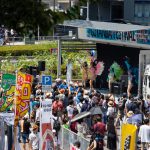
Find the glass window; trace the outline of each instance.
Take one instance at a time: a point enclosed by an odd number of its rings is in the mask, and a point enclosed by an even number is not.
[[[144,4],[143,10],[144,8],[143,12],[144,10],[144,17],[147,17],[145,18],[150,17],[150,4]]]
[[[135,17],[139,17],[139,18],[143,17],[147,18],[150,17],[150,1],[139,1],[135,2],[135,9],[134,14],[135,12]]]
[[[142,17],[143,15],[143,5],[140,3],[136,3],[135,6],[135,17]]]

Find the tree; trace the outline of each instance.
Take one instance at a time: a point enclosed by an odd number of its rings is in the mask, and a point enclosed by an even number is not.
[[[60,18],[58,13],[58,12],[53,13],[51,10],[46,9],[46,6],[40,1],[42,0],[22,0],[24,1],[16,0],[0,0],[0,25],[4,25],[5,27],[12,28],[22,35],[27,34],[31,31],[35,34],[37,33],[37,28],[39,25],[40,29],[40,35],[44,35],[48,33],[48,32],[53,26],[53,24],[58,22],[59,20],[59,18],[61,22],[63,18],[63,14],[60,15],[61,16]],[[54,17],[57,16],[57,18]]]

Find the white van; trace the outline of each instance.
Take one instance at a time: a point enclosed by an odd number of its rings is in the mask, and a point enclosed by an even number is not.
[[[145,100],[149,97],[150,97],[150,64],[148,65],[146,65],[146,66],[143,79],[143,96]]]

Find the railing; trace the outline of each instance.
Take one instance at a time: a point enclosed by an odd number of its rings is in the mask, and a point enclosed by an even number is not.
[[[37,37],[31,37],[33,38],[25,37],[8,37],[6,41],[5,41],[7,45],[18,45],[33,44],[37,44],[43,42],[54,41],[59,39],[66,40],[73,40],[71,39],[75,40],[77,38],[74,36],[71,37],[67,36],[41,36]]]
[[[80,150],[86,150],[89,145],[89,140],[88,140],[83,137],[79,136],[75,133],[70,130],[65,128],[64,129],[63,125],[59,133],[59,138],[61,139],[60,142],[61,142],[60,144],[60,148],[63,150],[70,150],[70,145],[77,141],[77,140],[80,141],[81,145]]]

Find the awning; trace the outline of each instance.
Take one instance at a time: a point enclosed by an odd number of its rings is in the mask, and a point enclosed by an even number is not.
[[[135,25],[129,24],[123,24],[107,22],[90,21],[82,20],[73,20],[69,21],[64,21],[63,26],[67,26],[76,27],[78,28],[78,39],[89,41],[94,41],[98,43],[108,44],[113,45],[117,45],[122,46],[131,47],[143,49],[150,49],[150,26]]]
[[[121,32],[134,31],[139,30],[150,29],[150,27],[148,26],[137,25],[127,24],[116,23],[108,22],[91,21],[81,20],[75,19],[77,20],[70,20],[64,21],[63,25],[65,26],[69,26],[81,28],[90,28],[103,30],[116,31],[123,31]]]

